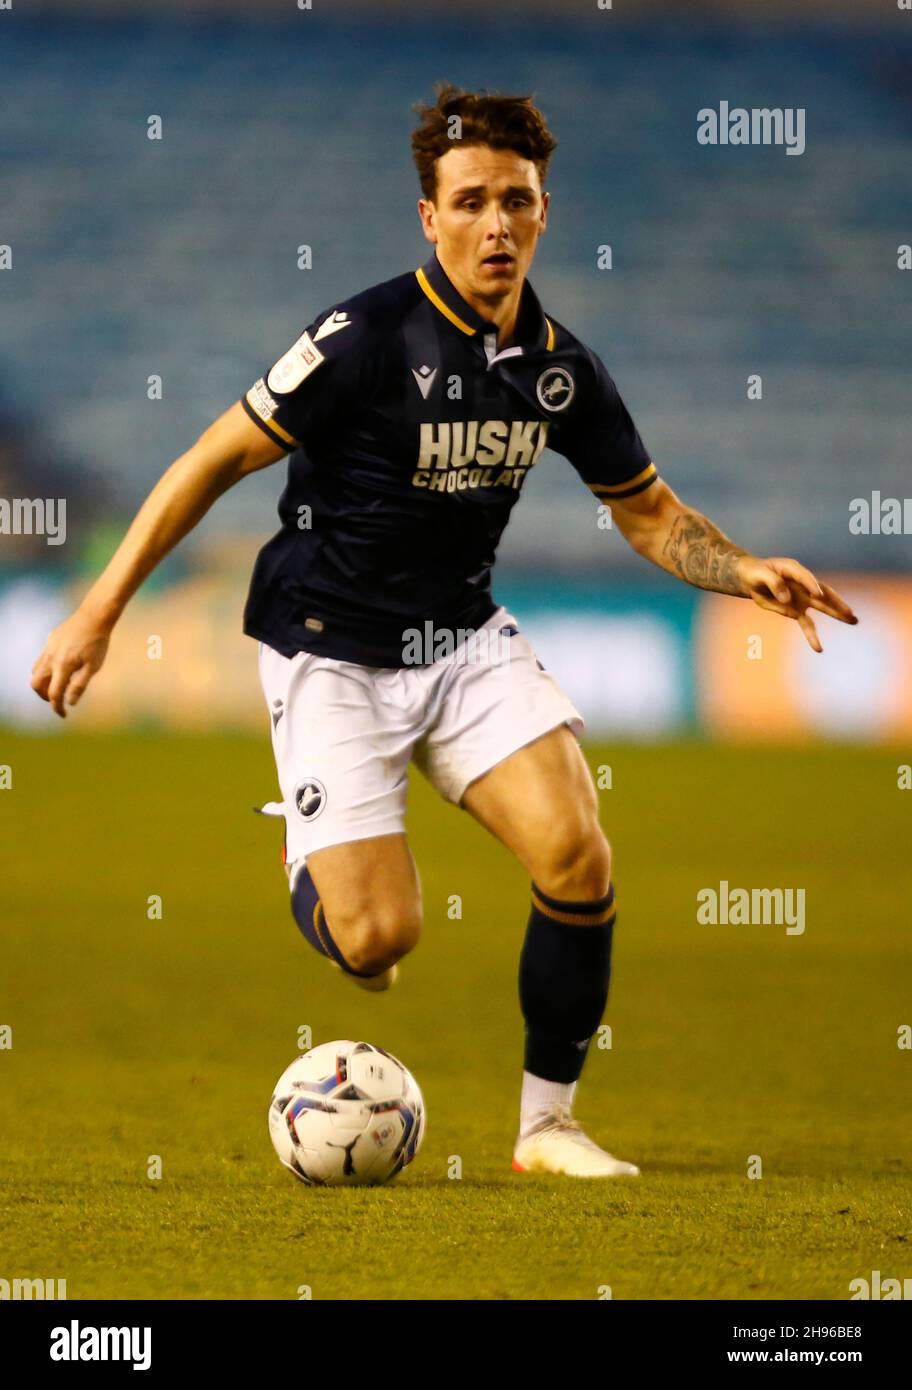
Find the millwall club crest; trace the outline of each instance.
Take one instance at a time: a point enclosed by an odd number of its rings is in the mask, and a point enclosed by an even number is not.
[[[295,788],[294,797],[294,802],[298,815],[306,822],[310,822],[317,818],[324,808],[326,801],[326,791],[324,785],[318,779],[310,778],[302,782]]]
[[[536,386],[536,393],[539,403],[547,410],[553,412],[562,410],[568,406],[573,396],[575,388],[573,378],[567,370],[561,367],[550,367],[539,376]]]

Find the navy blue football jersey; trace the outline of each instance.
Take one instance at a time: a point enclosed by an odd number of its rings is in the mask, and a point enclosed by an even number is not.
[[[407,629],[475,629],[494,613],[490,579],[497,546],[524,483],[546,446],[567,458],[590,489],[606,503],[642,491],[655,481],[656,471],[614,383],[600,359],[543,310],[528,280],[524,283],[513,345],[498,351],[497,329],[460,296],[434,254],[422,268],[386,281],[322,312],[241,402],[253,422],[290,453],[286,486],[279,503],[281,528],[258,554],[244,615],[244,631],[290,657],[300,650],[376,667],[401,667]]]

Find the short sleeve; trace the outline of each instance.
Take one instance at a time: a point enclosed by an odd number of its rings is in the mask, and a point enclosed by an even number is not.
[[[350,422],[352,409],[360,397],[368,332],[366,323],[342,308],[337,308],[320,315],[250,389],[240,402],[248,415],[274,442],[289,451],[304,445],[338,421]]]
[[[597,496],[606,500],[631,496],[648,488],[658,477],[657,471],[611,376],[596,354],[585,348],[584,368],[578,386],[578,398],[572,401],[565,419],[554,422],[549,438],[550,446],[569,460],[582,479]]]

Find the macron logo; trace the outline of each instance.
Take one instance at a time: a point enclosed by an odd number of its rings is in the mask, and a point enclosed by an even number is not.
[[[79,1321],[73,1320],[68,1327],[58,1326],[51,1329],[50,1358],[55,1361],[131,1361],[133,1370],[148,1370],[151,1364],[151,1327],[80,1327]]]
[[[352,325],[346,311],[331,313],[320,326],[313,338],[313,343]]]
[[[430,369],[427,365],[423,365],[420,369],[412,369],[412,373],[422,395],[423,399],[427,400],[432,386],[436,377],[438,368]]]

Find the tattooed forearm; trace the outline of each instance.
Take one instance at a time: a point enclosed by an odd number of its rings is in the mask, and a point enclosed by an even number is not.
[[[743,592],[737,577],[737,560],[748,553],[726,538],[707,518],[696,512],[684,511],[675,517],[663,549],[663,555],[669,563],[668,568],[693,585],[705,589],[738,596]]]

